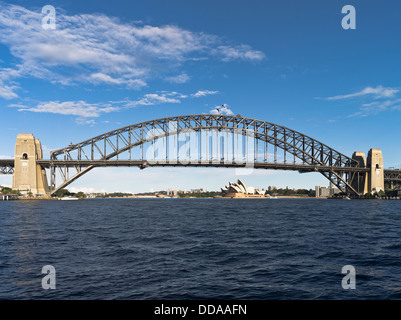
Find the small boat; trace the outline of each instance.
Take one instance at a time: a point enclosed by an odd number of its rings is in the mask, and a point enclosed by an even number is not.
[[[69,196],[70,197],[66,197],[60,198],[57,200],[80,200],[78,198]]]

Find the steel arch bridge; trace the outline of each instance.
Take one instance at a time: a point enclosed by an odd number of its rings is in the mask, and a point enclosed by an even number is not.
[[[358,195],[357,190],[352,186],[352,181],[370,170],[361,166],[357,161],[306,135],[283,126],[260,120],[245,117],[224,115],[202,114],[169,117],[138,123],[105,133],[79,143],[71,144],[64,148],[51,152],[50,160],[38,160],[37,164],[50,169],[50,186],[52,195],[96,167],[109,166],[136,166],[143,168],[150,166],[192,166],[215,167],[243,167],[263,169],[295,170],[301,172],[319,172],[343,192]],[[63,182],[57,186],[56,181],[57,173]]]

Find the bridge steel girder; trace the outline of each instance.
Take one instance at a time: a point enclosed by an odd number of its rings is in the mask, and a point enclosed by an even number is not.
[[[13,174],[14,172],[14,160],[12,159],[6,159],[4,160],[0,160],[0,174]]]
[[[51,152],[50,162],[52,194],[65,187],[98,165],[97,161],[119,161],[118,156],[128,150],[131,161],[131,150],[158,139],[190,132],[225,132],[254,138],[257,141],[275,146],[275,163],[276,161],[276,147],[284,151],[284,157],[289,154],[298,159],[307,166],[333,168],[328,171],[320,171],[324,176],[342,191],[356,195],[359,193],[351,186],[351,182],[357,171],[364,171],[357,161],[310,137],[294,130],[268,122],[240,116],[202,114],[171,117],[142,122],[111,131],[55,151]],[[63,179],[63,183],[56,187],[56,168]],[[70,179],[68,170],[72,166],[76,172]],[[73,165],[67,165],[65,161],[70,161]],[[64,160],[64,164],[59,163]]]
[[[14,174],[14,168],[13,166],[1,165],[0,166],[0,174]]]
[[[401,182],[401,170],[385,170],[384,173],[384,180],[387,182],[392,182],[390,181],[397,182]]]
[[[399,189],[401,185],[401,170],[397,170],[393,169],[395,170],[385,170],[384,173],[384,181],[390,184],[390,188],[392,189],[396,188]]]

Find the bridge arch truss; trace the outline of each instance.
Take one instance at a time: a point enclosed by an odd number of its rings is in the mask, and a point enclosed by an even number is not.
[[[304,134],[280,125],[259,120],[240,116],[203,114],[171,117],[142,122],[105,133],[79,143],[71,144],[67,147],[51,152],[50,160],[41,164],[50,168],[50,185],[52,194],[65,187],[95,167],[106,166],[138,166],[142,168],[149,166],[194,166],[239,167],[297,170],[301,172],[318,171],[343,192],[358,194],[351,184],[356,175],[367,171],[366,167],[362,169],[357,161]],[[56,186],[56,172],[61,177],[62,183]]]

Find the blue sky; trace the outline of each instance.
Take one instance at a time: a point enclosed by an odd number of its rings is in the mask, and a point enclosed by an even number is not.
[[[401,106],[400,60],[401,6],[400,1],[289,1],[191,1],[185,0],[112,1],[91,1],[26,1],[0,2],[0,122],[2,138],[0,142],[0,158],[13,157],[16,135],[21,132],[32,133],[41,140],[47,159],[50,151],[126,125],[161,117],[189,114],[209,113],[217,106],[226,104],[229,112],[280,124],[308,135],[350,156],[355,150],[367,153],[370,148],[382,149],[386,167],[401,166],[400,134]],[[185,189],[203,187],[214,191],[237,178],[234,170],[224,169],[153,168],[140,171],[135,168],[103,168],[94,170],[70,186],[71,190],[98,191],[127,191],[136,192],[170,188]],[[312,188],[316,185],[327,185],[327,181],[320,174],[299,174],[295,172],[255,171],[238,178],[255,187],[265,188],[269,185]],[[349,4],[356,8],[356,30],[345,30],[341,28],[342,7]],[[56,30],[46,30],[41,27],[43,6],[48,4],[56,7]],[[11,185],[11,176],[0,176],[0,184]]]

